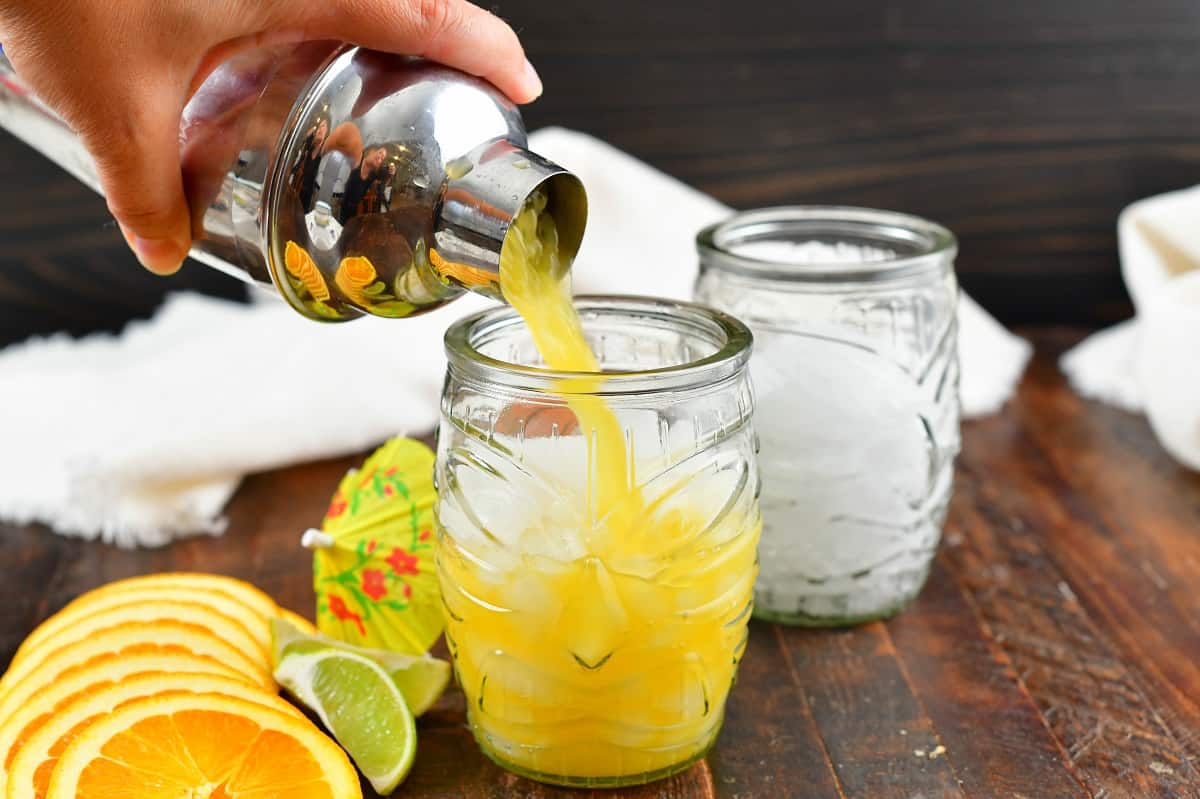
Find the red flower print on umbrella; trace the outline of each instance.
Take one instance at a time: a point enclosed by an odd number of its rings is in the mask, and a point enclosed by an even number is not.
[[[361,616],[349,610],[342,598],[336,595],[330,595],[328,599],[329,609],[332,614],[339,620],[350,620],[354,622],[361,636],[366,637],[366,631]]]
[[[347,510],[348,504],[341,492],[339,491],[332,500],[327,511],[327,518],[335,518],[340,516]]]
[[[403,547],[396,547],[386,560],[392,570],[397,576],[412,575],[417,575],[420,573],[419,566],[419,557],[409,554]]]
[[[362,582],[361,586],[363,593],[373,600],[377,601],[383,598],[387,593],[387,589],[384,572],[377,569],[364,569],[362,573]]]
[[[318,628],[327,635],[371,647],[419,654],[427,651],[441,634],[443,624],[441,603],[434,564],[433,508],[437,498],[433,485],[434,454],[420,442],[399,438],[388,442],[368,458],[360,469],[349,472],[341,482],[320,528],[306,531],[301,543],[314,550],[314,588],[318,596]]]

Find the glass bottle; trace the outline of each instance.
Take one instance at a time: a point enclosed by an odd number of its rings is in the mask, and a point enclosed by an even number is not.
[[[757,341],[751,368],[757,399],[756,425],[761,441],[763,531],[754,615],[787,623],[817,626],[849,624],[888,616],[904,608],[922,588],[940,536],[951,492],[954,459],[959,449],[959,410],[957,390],[955,239],[944,227],[912,216],[875,210],[843,207],[788,207],[745,212],[698,234],[700,269],[694,297],[746,321]]]
[[[448,364],[437,449],[438,569],[447,623],[446,637],[467,702],[470,725],[483,751],[503,767],[534,779],[561,785],[603,787],[646,782],[684,769],[707,752],[721,727],[724,705],[747,639],[760,524],[750,390],[746,370],[752,339],[744,325],[723,314],[688,304],[634,298],[577,298],[584,330],[605,374],[552,373],[543,367],[527,328],[511,308],[488,311],[458,322],[446,334]],[[604,506],[602,498],[614,464],[604,447],[615,440],[624,464],[616,476],[635,499],[620,507]],[[610,412],[616,424],[580,428],[579,419],[600,419]]]

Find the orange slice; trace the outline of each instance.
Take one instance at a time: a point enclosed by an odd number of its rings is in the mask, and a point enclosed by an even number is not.
[[[56,713],[78,696],[80,692],[100,684],[113,682],[139,672],[180,672],[216,674],[247,681],[238,672],[213,658],[182,651],[168,651],[153,644],[121,652],[98,656],[90,661],[63,672],[55,682],[40,689],[35,699],[22,705],[0,721],[0,798],[5,796],[8,773],[21,746]]]
[[[280,608],[279,617],[288,622],[305,635],[310,636],[320,635],[315,625],[302,616],[285,608]]]
[[[11,767],[6,796],[41,799],[46,795],[51,776],[59,757],[81,729],[131,700],[174,692],[205,692],[237,697],[286,712],[303,718],[299,711],[285,701],[239,678],[195,672],[144,672],[127,676],[119,681],[98,683],[83,691],[56,709],[52,717],[19,746]]]
[[[23,642],[10,663],[15,664],[23,658],[26,652],[71,626],[77,620],[109,608],[139,602],[180,601],[206,605],[240,623],[266,653],[270,647],[270,617],[261,616],[255,609],[228,593],[189,585],[133,585],[118,591],[84,594],[41,623]]]
[[[99,630],[127,622],[169,620],[181,621],[206,628],[238,650],[247,662],[265,670],[270,668],[269,653],[263,651],[244,626],[234,619],[208,606],[196,603],[167,601],[138,601],[132,604],[116,605],[78,619],[52,637],[27,650],[21,659],[12,663],[4,676],[4,686],[10,686],[35,670],[50,653],[84,640]]]
[[[63,673],[98,656],[120,652],[139,645],[151,644],[214,658],[268,691],[275,690],[273,678],[231,645],[219,638],[206,628],[193,624],[171,620],[148,622],[129,622],[100,630],[84,639],[49,653],[32,672],[12,684],[0,700],[0,719],[6,718],[18,708],[35,699],[40,692],[58,680]]]
[[[129,702],[82,729],[61,756],[51,778],[47,799],[176,799],[186,797],[254,799],[360,799],[359,778],[344,752],[306,719],[244,699],[212,693],[173,693]]]
[[[78,598],[75,602],[84,602],[94,598],[116,592],[147,588],[178,587],[192,587],[214,592],[223,593],[236,599],[266,620],[278,614],[278,608],[274,601],[255,586],[243,581],[219,575],[183,572],[170,572],[129,578],[106,584]]]

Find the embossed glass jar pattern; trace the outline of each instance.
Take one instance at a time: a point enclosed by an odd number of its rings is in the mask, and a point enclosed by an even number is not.
[[[447,332],[448,373],[444,391],[437,457],[439,541],[437,561],[447,623],[447,641],[466,697],[471,728],[484,752],[508,769],[545,782],[582,786],[611,786],[649,781],[681,770],[706,753],[720,729],[725,701],[746,642],[761,522],[747,368],[751,336],[739,321],[698,306],[630,298],[580,298],[577,302],[587,337],[605,372],[603,377],[546,371],[524,324],[510,308],[493,310],[461,321]],[[632,488],[625,504],[605,506],[602,498],[617,460],[622,491]],[[579,418],[602,420],[583,431]],[[618,458],[604,447],[615,435]]]
[[[765,618],[803,625],[841,625],[892,615],[914,599],[924,582],[943,527],[960,439],[957,389],[955,239],[945,228],[917,217],[868,209],[800,206],[746,212],[701,232],[697,239],[701,265],[695,298],[743,319],[755,334],[756,347],[751,369],[757,399],[756,426],[761,442],[763,528],[754,614]]]

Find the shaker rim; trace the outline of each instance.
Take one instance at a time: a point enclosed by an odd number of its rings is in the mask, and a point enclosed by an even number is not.
[[[478,312],[454,322],[445,332],[444,343],[449,369],[461,377],[515,390],[566,396],[599,396],[644,395],[714,386],[743,373],[749,360],[754,337],[746,325],[731,315],[698,303],[628,295],[577,295],[573,300],[586,329],[588,320],[606,316],[637,315],[649,321],[712,337],[715,351],[683,363],[640,370],[619,370],[596,372],[563,371],[498,359],[479,351],[488,335],[514,327],[523,327],[525,322],[510,305]],[[571,381],[583,381],[588,390],[572,390]]]
[[[763,208],[737,213],[722,221],[704,228],[696,236],[696,247],[705,263],[742,277],[764,281],[800,284],[822,283],[879,282],[912,277],[947,268],[957,254],[957,239],[947,227],[918,216],[898,212],[854,206],[820,205],[789,205]],[[892,251],[892,256],[869,261],[795,262],[755,256],[737,252],[736,245],[766,241],[818,241],[823,240],[857,243]]]

